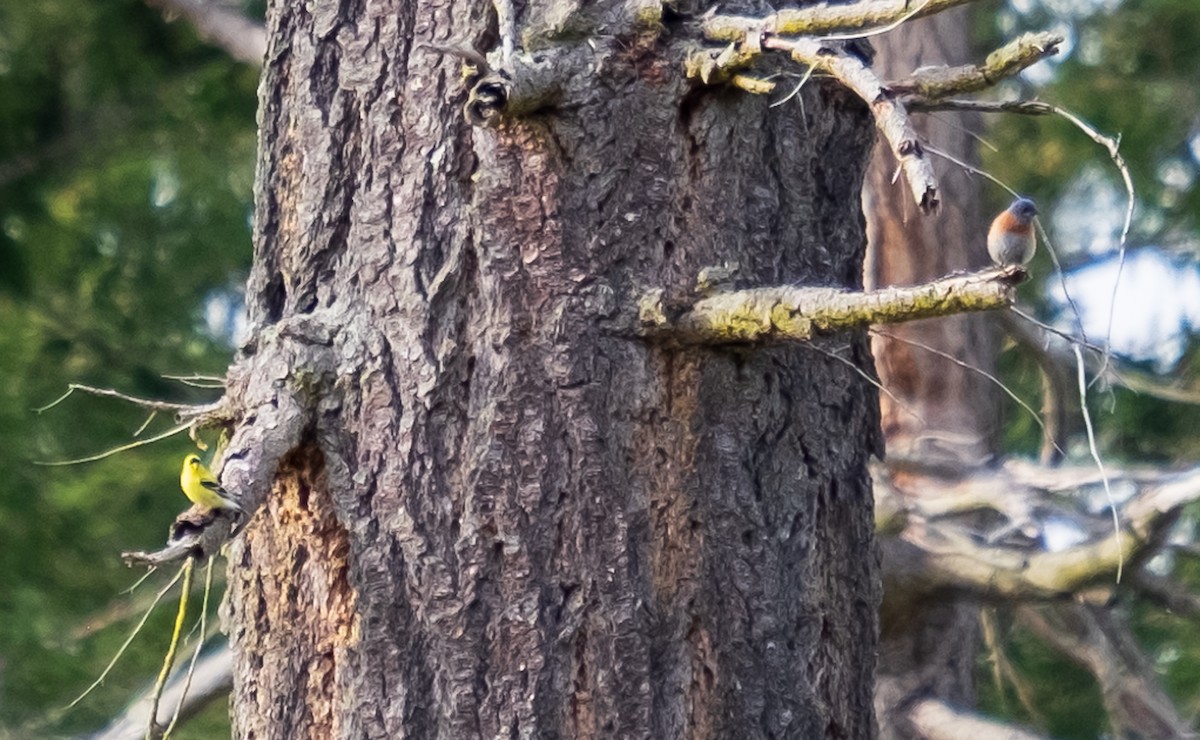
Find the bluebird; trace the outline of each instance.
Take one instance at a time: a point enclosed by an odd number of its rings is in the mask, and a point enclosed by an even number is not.
[[[1036,239],[1032,222],[1038,212],[1036,205],[1032,200],[1024,197],[1017,197],[1011,205],[994,219],[988,232],[987,243],[988,253],[995,264],[1002,266],[1024,264],[1030,261],[1034,254],[1036,246]]]

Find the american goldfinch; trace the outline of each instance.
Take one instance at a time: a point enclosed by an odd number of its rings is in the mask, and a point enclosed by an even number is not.
[[[180,476],[180,484],[184,494],[194,503],[209,509],[230,509],[241,513],[241,508],[232,498],[206,466],[202,464],[198,455],[190,454],[184,460]]]

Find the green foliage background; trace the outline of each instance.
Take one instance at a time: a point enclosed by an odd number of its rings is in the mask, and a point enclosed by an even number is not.
[[[162,608],[109,681],[55,727],[27,725],[66,703],[98,675],[136,619],[81,633],[88,623],[131,599],[117,596],[138,577],[118,560],[121,549],[155,548],[185,501],[178,489],[176,466],[193,445],[184,435],[92,464],[45,468],[33,464],[88,455],[129,441],[146,416],[123,403],[77,395],[41,415],[30,411],[58,397],[71,381],[120,389],[130,394],[184,401],[208,401],[214,396],[163,378],[163,374],[222,374],[232,354],[227,336],[211,336],[202,319],[207,301],[239,289],[249,264],[257,72],[199,41],[186,23],[170,23],[141,1],[2,0],[0,8],[0,724],[14,737],[68,734],[102,727],[158,669],[174,609]],[[227,737],[225,711],[220,706],[181,737]],[[174,420],[157,418],[142,436],[168,429]],[[163,579],[158,577],[132,598],[141,602]]]
[[[1006,94],[1041,99],[1068,108],[1106,134],[1120,135],[1121,151],[1128,163],[1137,188],[1137,210],[1129,243],[1130,253],[1148,249],[1167,255],[1181,278],[1196,271],[1200,241],[1200,189],[1193,184],[1200,167],[1200,4],[1190,0],[1014,0],[977,13],[984,44],[995,44],[1004,32],[1060,27],[1068,30],[1069,55],[1053,66],[1052,81],[1035,87],[1025,80],[1007,86]],[[990,656],[982,656],[979,675],[983,709],[1022,720],[1060,738],[1096,738],[1108,730],[1100,695],[1089,673],[1011,624],[1001,630],[1002,650],[1017,670],[1034,705],[1023,705],[1010,681],[994,682]],[[1073,183],[1089,172],[1100,172],[1125,204],[1123,186],[1107,152],[1060,117],[1007,117],[993,121],[986,135],[995,150],[983,149],[985,169],[1054,210]],[[1110,463],[1193,466],[1200,457],[1200,420],[1195,406],[1167,402],[1121,389],[1095,389],[1089,405],[1103,452]],[[1184,718],[1194,717],[1200,706],[1200,633],[1193,621],[1138,598],[1129,588],[1117,588],[1114,607],[1128,615],[1148,658]],[[1040,373],[1031,358],[1012,347],[1000,363],[1005,381],[1036,407],[1041,394]],[[1057,280],[1051,259],[1043,248],[1031,268],[1042,284],[1025,287],[1022,297],[1040,307],[1043,318],[1071,329],[1072,316],[1054,308],[1044,295]],[[1011,453],[1036,457],[1041,432],[1016,404],[1009,404],[1005,441]],[[1196,338],[1185,337],[1188,349],[1174,367],[1156,381],[1183,389],[1198,388]],[[1200,562],[1170,555],[1157,563],[1184,588],[1200,592]],[[1166,284],[1144,296],[1142,324],[1149,330],[1158,297],[1166,304],[1178,288]],[[1063,261],[1068,274],[1114,255],[1066,254]],[[1149,358],[1126,357],[1122,368],[1130,375],[1160,371]],[[1183,185],[1163,175],[1166,165],[1177,165],[1189,174]],[[1194,540],[1196,510],[1186,513],[1179,532]],[[989,188],[993,208],[998,211],[1009,199],[999,188]],[[1080,436],[1070,451],[1086,464],[1088,458]],[[1097,204],[1090,215],[1109,220],[1115,215]],[[1061,241],[1070,235],[1052,232]]]
[[[121,565],[117,552],[160,544],[167,524],[185,504],[177,488],[177,463],[193,446],[184,436],[94,463],[62,468],[34,464],[88,455],[129,441],[145,418],[138,408],[76,394],[45,414],[31,411],[57,398],[70,382],[116,388],[135,395],[186,401],[209,401],[213,395],[164,378],[171,374],[222,374],[232,353],[229,335],[206,324],[205,310],[235,301],[249,265],[257,72],[198,40],[186,23],[170,23],[140,0],[0,0],[0,511],[0,737],[59,736],[102,728],[158,669],[173,609],[161,609],[111,679],[57,725],[34,725],[93,681],[124,638],[132,620],[108,622],[108,610],[144,600],[161,578],[131,597],[119,596],[138,576]],[[978,3],[980,45],[992,45],[1016,31],[1064,24],[1073,34],[1071,53],[1044,87],[1016,81],[1006,91],[1062,103],[1107,132],[1119,132],[1140,191],[1133,245],[1195,244],[1200,189],[1169,187],[1160,176],[1164,161],[1182,161],[1196,171],[1188,139],[1199,135],[1200,4],[1193,0],[994,0]],[[985,155],[986,168],[1044,204],[1053,203],[1086,167],[1113,174],[1105,152],[1062,121],[1048,118],[992,119],[987,135],[998,151]],[[1037,707],[1022,709],[1010,686],[992,684],[987,666],[981,665],[981,686],[988,709],[1037,722],[1060,737],[1094,737],[1104,729],[1101,705],[1090,678],[1029,636],[1008,628],[1005,649],[1039,698]],[[1097,402],[1105,449],[1117,459],[1184,464],[1200,457],[1195,410],[1118,392]],[[1200,635],[1195,626],[1127,597],[1122,597],[1167,685],[1184,711],[1194,711],[1200,701]],[[1029,361],[1012,352],[1004,358],[1007,376],[1026,398],[1038,397],[1038,376]],[[184,729],[181,738],[228,736],[224,707],[219,704]],[[1039,434],[1014,406],[1006,440],[1014,452],[1033,453]],[[1200,589],[1200,567],[1181,560],[1174,575]],[[1194,384],[1195,350],[1175,370],[1181,383]],[[168,428],[172,420],[159,417],[143,436]],[[1052,269],[1043,253],[1033,270],[1045,276]],[[993,190],[995,209],[1007,203],[1007,195]],[[1050,311],[1034,287],[1027,297]],[[246,2],[245,11],[261,16],[261,6]]]

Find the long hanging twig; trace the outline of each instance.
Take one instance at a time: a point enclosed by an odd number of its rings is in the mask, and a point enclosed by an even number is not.
[[[195,557],[189,557],[185,562],[182,568],[184,579],[172,637],[161,669],[152,692],[145,740],[154,740],[157,723],[157,713],[160,700],[176,654],[186,615],[195,561]]]
[[[36,465],[46,467],[66,466],[97,461],[125,451],[163,440],[189,429],[191,422],[175,426],[165,432],[150,438],[122,445],[94,455],[65,461],[32,461]]]
[[[1087,384],[1083,357],[1078,345],[1072,345],[1077,361],[1077,377],[1079,386],[1081,410],[1085,426],[1090,452],[1100,474],[1104,490],[1110,507],[1117,547],[1117,563],[1116,582],[1119,583],[1122,577],[1124,556],[1122,547],[1120,523],[1116,504],[1111,491],[1110,482],[1096,444],[1094,431],[1091,420],[1090,413],[1087,407]]]
[[[147,622],[151,613],[162,599],[184,575],[184,570],[181,568],[170,582],[159,591],[154,600],[137,625],[99,676],[87,689],[60,711],[64,712],[73,708],[102,683],[120,658]]]
[[[205,583],[199,620],[199,632],[198,641],[187,671],[184,684],[170,722],[162,734],[162,740],[167,740],[178,723],[185,702],[192,683],[197,662],[205,641],[208,603],[213,581],[213,558],[209,558],[206,568]]]
[[[870,331],[880,336],[917,347],[942,357],[970,371],[978,374],[996,385],[1007,395],[1025,410],[1044,433],[1046,432],[1044,423],[1036,411],[998,378],[992,374],[955,357],[951,354],[914,340],[889,333],[874,327]],[[1065,456],[1065,452],[1054,442],[1055,449]]]
[[[1070,122],[1091,139],[1105,148],[1114,164],[1119,170],[1128,196],[1123,225],[1118,244],[1118,266],[1111,297],[1106,337],[1110,339],[1115,312],[1116,297],[1125,261],[1128,236],[1131,228],[1136,202],[1135,190],[1129,169],[1119,150],[1119,137],[1109,137],[1104,135],[1067,109],[1053,106],[1053,112]],[[1101,369],[1096,378],[1101,376],[1109,363],[1111,356],[1110,341],[1106,340],[1106,349]]]

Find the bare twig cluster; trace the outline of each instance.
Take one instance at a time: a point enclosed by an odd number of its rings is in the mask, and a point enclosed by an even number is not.
[[[968,0],[927,0],[916,3],[882,1],[782,10],[762,18],[714,15],[704,20],[703,31],[706,40],[727,44],[719,49],[701,48],[688,55],[686,73],[707,83],[730,82],[751,92],[772,93],[777,84],[744,72],[766,51],[782,51],[809,70],[830,75],[868,104],[878,127],[904,174],[917,204],[925,214],[936,210],[940,201],[937,180],[922,143],[908,118],[909,109],[927,110],[975,105],[974,101],[949,100],[950,96],[980,91],[1056,52],[1063,37],[1050,33],[1026,34],[991,53],[981,65],[923,67],[897,82],[884,82],[856,49],[845,42],[887,31],[910,19],[964,4]]]

